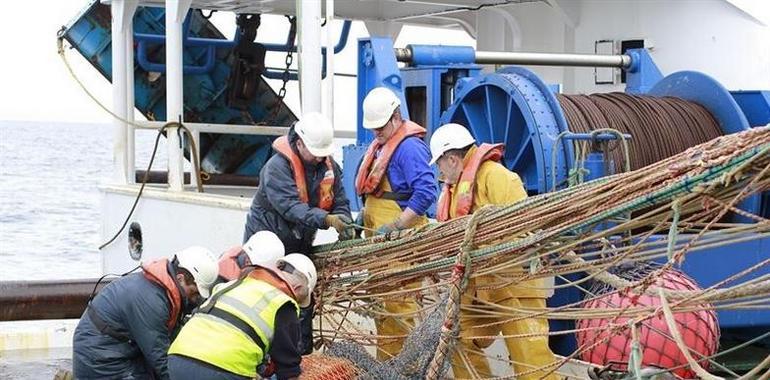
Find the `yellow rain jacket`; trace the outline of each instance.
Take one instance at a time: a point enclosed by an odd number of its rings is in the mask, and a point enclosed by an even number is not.
[[[472,336],[494,336],[501,332],[505,335],[548,333],[548,320],[531,318],[525,320],[511,321],[491,326],[476,327],[508,319],[504,316],[492,318],[487,317],[477,318],[473,316],[479,312],[461,311],[460,319],[461,333],[461,344],[465,354],[465,361],[459,353],[455,355],[452,362],[455,378],[491,377],[491,372],[483,350],[491,344],[491,339],[472,340]],[[484,308],[484,303],[491,303],[510,308],[545,308],[545,299],[549,296],[544,279],[532,280],[496,289],[478,289],[482,287],[507,282],[503,275],[485,275],[471,278],[461,300],[464,307]],[[520,177],[498,162],[487,160],[479,166],[476,176],[471,213],[488,204],[497,205],[511,204],[525,199],[527,195]],[[523,373],[538,367],[552,363],[555,359],[548,345],[547,335],[527,338],[506,338],[505,343],[516,373]],[[449,185],[450,202],[449,215],[450,219],[456,218],[457,194],[455,186]],[[538,379],[544,375],[546,371],[537,371],[524,376],[516,376],[520,379]],[[474,145],[465,155],[463,164],[467,166],[470,159],[477,149]],[[467,368],[466,359],[472,368]],[[557,378],[552,374],[548,379]]]

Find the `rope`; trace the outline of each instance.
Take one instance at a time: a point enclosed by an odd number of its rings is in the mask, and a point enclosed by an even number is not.
[[[452,274],[450,297],[446,310],[445,320],[441,328],[442,332],[436,354],[433,358],[428,369],[427,379],[432,380],[439,379],[444,371],[444,367],[445,359],[452,347],[452,344],[457,340],[459,328],[458,321],[461,301],[461,297],[467,286],[469,275],[471,272],[471,263],[469,252],[473,247],[473,239],[475,235],[479,220],[486,214],[489,208],[484,207],[474,213],[467,223],[467,229],[460,247],[460,252],[457,256],[454,268]]]
[[[360,239],[342,247],[322,246],[314,253],[317,260],[326,260],[324,291],[330,294],[322,307],[330,314],[342,316],[349,311],[362,315],[372,312],[375,304],[383,299],[398,297],[420,297],[424,291],[459,291],[455,267],[458,262],[457,246],[466,246],[469,264],[468,278],[495,274],[500,280],[482,287],[495,289],[533,279],[586,271],[596,280],[609,282],[616,293],[635,295],[656,295],[660,287],[653,281],[660,275],[654,272],[634,282],[616,278],[606,270],[621,263],[647,260],[673,252],[672,258],[683,258],[683,253],[770,236],[770,224],[757,216],[757,224],[738,225],[720,221],[742,198],[770,188],[770,129],[760,128],[705,143],[649,167],[600,179],[556,192],[533,197],[509,206],[488,206],[482,213],[401,233],[397,236]],[[705,290],[666,291],[672,313],[735,309],[760,310],[769,308],[766,301],[770,295],[770,276],[762,276],[731,286],[727,283],[758,270],[768,263],[759,263]],[[629,327],[618,318],[642,322],[659,310],[651,306],[585,310],[578,302],[563,307],[539,309],[519,309],[499,307],[493,304],[461,305],[469,317],[497,318],[484,325],[530,318],[568,319],[585,318],[609,318],[617,322],[605,326],[609,333],[623,333]],[[554,372],[568,360],[602,343],[602,339],[587,343],[565,360],[518,374]],[[460,338],[448,327],[457,327],[449,323],[440,332],[446,341],[433,361],[452,352],[451,345]],[[434,283],[416,289],[398,290],[402,283],[411,283],[430,275]],[[340,333],[341,337],[372,344],[366,333]],[[675,239],[649,240],[661,231]],[[695,360],[707,360],[709,356],[693,350]],[[609,228],[596,229],[597,224],[613,221]],[[393,262],[405,263],[397,269],[388,266]],[[622,217],[635,210],[643,210],[629,218]],[[581,280],[551,288],[578,285]],[[529,266],[529,270],[510,271]],[[434,374],[441,369],[433,364]]]
[[[723,378],[713,375],[706,371],[698,362],[694,360],[680,333],[665,294],[661,288],[658,289],[658,294],[666,323],[669,331],[673,337],[676,344],[679,349],[685,357],[691,369],[701,378],[707,380],[723,380]]]

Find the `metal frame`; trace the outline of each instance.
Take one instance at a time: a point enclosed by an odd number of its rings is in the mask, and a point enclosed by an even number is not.
[[[231,49],[237,45],[239,33],[236,29],[234,40],[193,37],[189,36],[189,27],[190,17],[186,17],[184,25],[184,34],[183,43],[185,47],[192,46],[205,48],[205,63],[200,65],[184,65],[184,74],[202,74],[212,72],[216,63],[216,52],[218,48],[224,48]],[[137,47],[137,61],[144,70],[162,73],[166,71],[166,64],[151,62],[148,57],[148,50],[150,45],[165,45],[166,40],[164,35],[145,33],[134,33],[134,40],[138,42]],[[338,54],[346,47],[352,22],[345,19],[337,42],[333,49],[334,54]],[[262,43],[268,52],[298,52],[298,47],[288,43],[282,44]],[[264,76],[271,79],[282,79],[283,71],[265,70]],[[327,59],[322,66],[322,76],[326,75]],[[327,54],[327,47],[321,47],[321,53],[324,58]],[[298,80],[297,74],[290,74],[289,79]]]
[[[489,74],[467,79],[457,84],[455,102],[441,117],[441,123],[457,122],[468,127],[476,139],[481,142],[506,143],[505,164],[520,175],[529,193],[544,193],[550,190],[553,175],[551,158],[553,149],[558,149],[556,167],[556,182],[566,181],[568,169],[573,166],[571,145],[562,140],[558,147],[554,147],[558,135],[568,130],[567,122],[552,91],[535,73],[523,67],[513,66],[504,68],[493,74]],[[500,108],[504,112],[496,112]]]

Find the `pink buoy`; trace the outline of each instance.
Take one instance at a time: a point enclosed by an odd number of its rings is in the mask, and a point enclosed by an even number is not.
[[[576,336],[579,347],[588,346],[599,341],[597,345],[582,352],[580,356],[582,360],[601,365],[613,364],[615,370],[626,370],[631,351],[632,333],[630,328],[626,327],[613,332],[609,326],[613,324],[626,325],[630,318],[623,317],[613,320],[609,318],[583,319],[576,321],[577,332]],[[638,328],[639,340],[643,353],[642,365],[669,369],[674,368],[673,373],[684,378],[696,377],[687,364],[686,358],[677,346],[661,313],[643,321]],[[676,324],[686,346],[691,349],[691,355],[704,368],[708,368],[708,361],[700,359],[713,355],[717,351],[720,333],[716,315],[709,304],[699,305],[706,310],[702,310],[674,313]],[[660,299],[656,296],[630,294],[615,292],[610,287],[602,285],[597,289],[592,289],[592,294],[605,295],[583,302],[582,307],[588,309],[620,309],[626,307],[660,306]],[[680,271],[672,269],[662,274],[656,284],[670,290],[700,290],[696,282]],[[657,264],[635,264],[631,269],[625,268],[615,272],[618,276],[631,280],[638,280],[659,267]]]

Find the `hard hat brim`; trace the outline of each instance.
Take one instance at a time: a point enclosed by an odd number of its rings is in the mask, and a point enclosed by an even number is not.
[[[309,152],[314,156],[318,158],[328,157],[329,156],[333,155],[334,151],[334,145],[332,144],[325,148],[315,148],[308,146],[310,145],[305,144],[306,147]]]
[[[392,114],[390,117],[373,120],[366,120],[366,118],[363,122],[363,126],[365,129],[372,130],[383,128],[388,122],[392,116]]]
[[[202,298],[209,298],[210,294],[210,290],[201,286],[196,283],[196,284],[198,291]]]
[[[435,156],[430,160],[429,165],[434,165],[437,161],[445,152],[442,152],[441,155]]]

